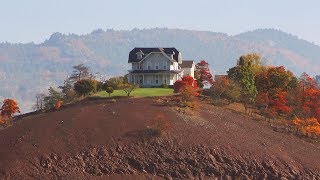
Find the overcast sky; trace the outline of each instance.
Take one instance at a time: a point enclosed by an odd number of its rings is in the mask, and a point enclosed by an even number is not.
[[[251,30],[262,28],[273,28],[282,30],[298,36],[303,39],[320,44],[320,0],[219,0],[155,0],[49,0],[0,0],[0,42],[29,42],[33,41],[37,43],[41,42],[48,38],[54,32],[85,34],[99,28],[106,29],[119,29],[130,30],[134,28],[150,28],[159,27],[178,28],[219,32],[224,32],[232,35]]]

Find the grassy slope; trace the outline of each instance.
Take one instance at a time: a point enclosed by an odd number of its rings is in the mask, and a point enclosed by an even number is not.
[[[131,93],[131,96],[138,97],[159,96],[164,96],[168,95],[173,94],[173,89],[161,88],[139,88],[135,90]],[[116,90],[110,95],[112,96],[126,96],[126,93],[122,90]],[[109,95],[104,91],[102,91],[95,94],[95,96],[104,97],[108,97]]]

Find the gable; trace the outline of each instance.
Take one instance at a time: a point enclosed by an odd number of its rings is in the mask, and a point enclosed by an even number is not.
[[[146,63],[149,62],[160,62],[158,63],[166,62],[170,62],[173,60],[169,60],[171,59],[165,55],[161,53],[151,53],[149,54],[144,58],[141,60]]]

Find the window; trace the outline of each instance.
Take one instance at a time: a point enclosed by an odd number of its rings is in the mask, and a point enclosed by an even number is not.
[[[167,68],[167,62],[164,62],[163,67],[164,70],[168,69]]]
[[[158,70],[159,68],[159,63],[156,63],[155,65],[155,69]]]
[[[148,68],[146,69],[151,70],[151,63],[149,61],[147,64]]]
[[[155,75],[155,83],[158,84],[159,84],[159,76],[157,75]]]
[[[138,65],[138,69],[141,70],[142,68],[142,64],[140,62]]]

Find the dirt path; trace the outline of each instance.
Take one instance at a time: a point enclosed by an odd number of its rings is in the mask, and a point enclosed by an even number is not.
[[[320,175],[320,143],[308,142],[293,135],[285,133],[275,132],[268,123],[254,120],[226,109],[203,104],[196,117],[178,114],[170,108],[156,105],[151,98],[127,99],[123,98],[114,103],[103,100],[90,101],[64,108],[60,111],[23,117],[17,124],[0,132],[0,179],[32,179],[36,178],[45,179],[143,179],[172,178],[176,179],[191,178],[204,179],[216,177],[229,178],[233,177],[261,179],[273,179],[282,177],[292,179],[317,179]],[[153,137],[146,128],[151,125],[155,115],[164,115],[167,120],[171,122],[173,127],[169,133],[160,137]]]

